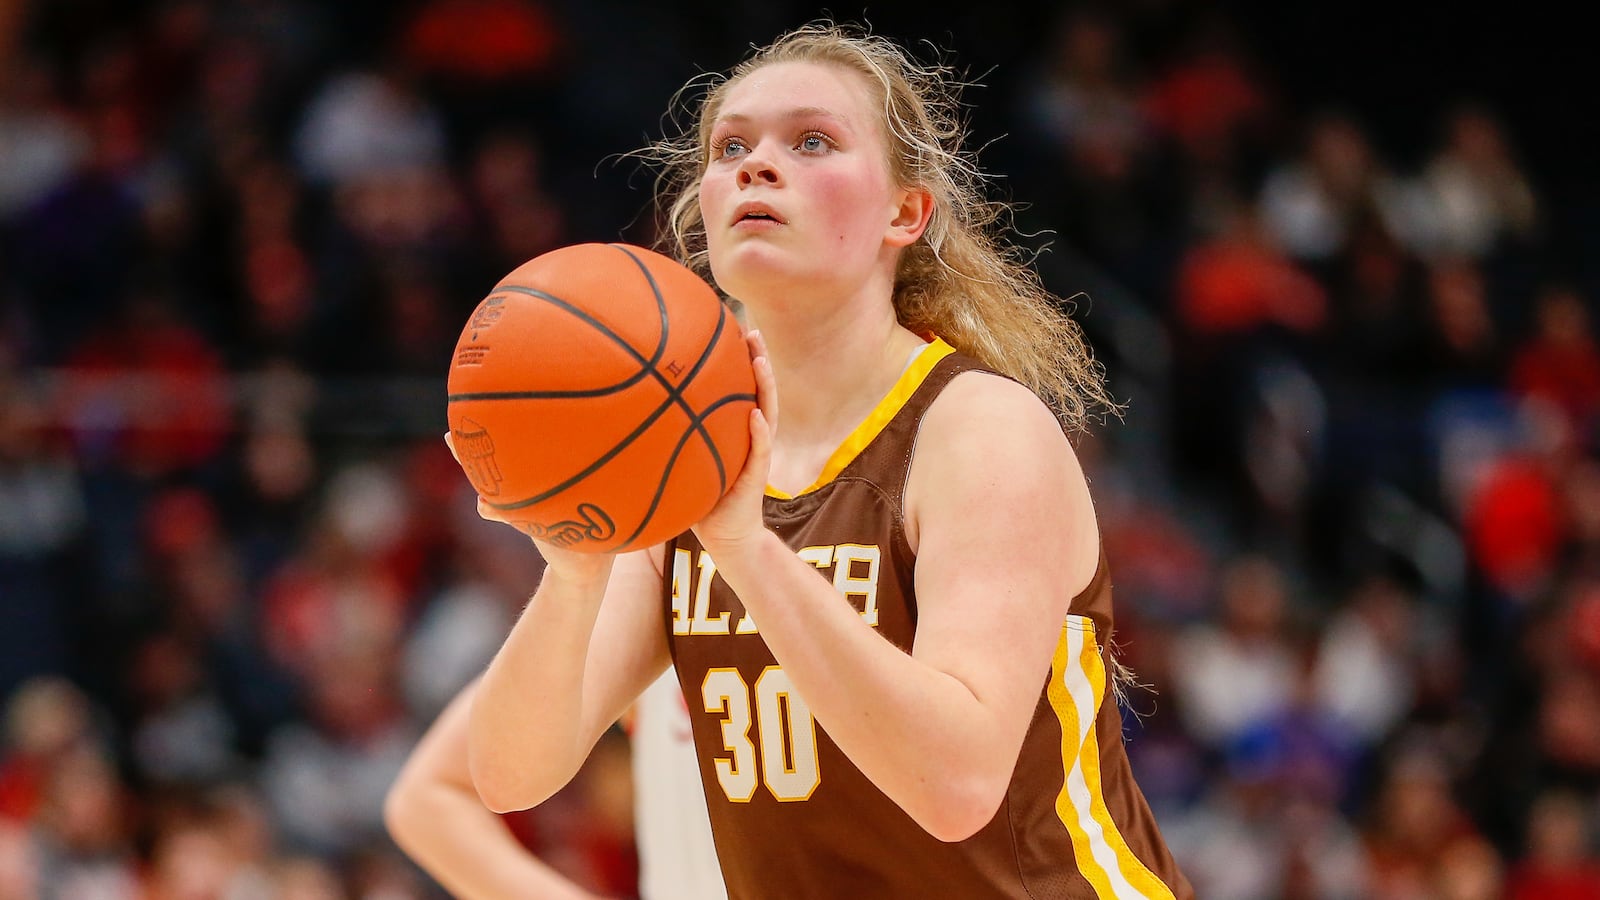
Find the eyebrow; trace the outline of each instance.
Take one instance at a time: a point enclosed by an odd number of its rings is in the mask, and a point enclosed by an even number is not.
[[[778,118],[789,120],[816,118],[827,118],[848,125],[850,120],[826,108],[813,106],[791,108],[779,114]],[[747,114],[737,112],[718,116],[715,122],[744,122],[751,121],[754,117]]]

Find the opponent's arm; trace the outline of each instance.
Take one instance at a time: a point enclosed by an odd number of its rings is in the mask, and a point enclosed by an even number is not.
[[[762,635],[819,721],[861,771],[935,837],[964,840],[990,820],[1004,796],[1072,597],[1091,580],[1098,558],[1098,535],[1085,479],[1067,440],[1047,408],[1021,386],[992,375],[961,375],[948,386],[925,416],[908,487],[906,523],[917,548],[918,627],[910,655],[880,637],[812,566],[801,560],[770,531],[748,524],[759,512],[759,496],[743,494],[696,530],[724,578],[760,623]],[[770,455],[769,436],[753,428],[753,452]]]
[[[470,900],[500,900],[511,896],[543,900],[599,900],[535,857],[480,800],[472,784],[467,765],[468,717],[476,680],[458,694],[425,733],[387,794],[384,811],[386,827],[398,846],[454,896]]]

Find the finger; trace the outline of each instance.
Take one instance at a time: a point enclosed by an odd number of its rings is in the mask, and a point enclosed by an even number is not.
[[[448,431],[444,433],[444,440],[452,456],[457,462],[459,465],[459,458],[454,447],[453,440],[453,436],[452,432]]]
[[[477,511],[479,516],[486,520],[496,522],[505,522],[504,518],[500,515],[499,511],[490,505],[485,499],[480,496],[477,502]]]
[[[752,367],[756,376],[758,406],[762,409],[769,429],[776,427],[778,411],[778,400],[775,376],[772,369],[764,338],[759,330],[752,330],[745,338],[752,357]]]
[[[764,427],[768,429],[775,429],[778,415],[778,397],[775,378],[769,358],[764,355],[755,360],[753,365],[757,382],[757,405],[763,415]]]
[[[729,486],[724,496],[736,495],[764,494],[770,469],[771,447],[770,427],[758,407],[750,411],[749,423],[750,437],[750,449],[737,476]]]
[[[770,424],[760,407],[752,410],[750,420],[751,444],[750,452],[744,470],[760,480],[763,490],[770,465],[772,440]]]

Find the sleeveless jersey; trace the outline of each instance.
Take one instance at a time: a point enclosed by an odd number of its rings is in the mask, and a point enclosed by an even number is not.
[[[630,728],[635,805],[635,829],[640,865],[640,897],[644,900],[723,900],[726,896],[711,833],[691,731],[690,720],[676,676],[670,668],[642,693],[635,705]]]
[[[1017,686],[1039,696],[1006,796],[992,821],[967,840],[948,844],[929,835],[855,767],[811,715],[738,598],[715,573],[715,564],[690,531],[669,543],[663,602],[670,604],[669,643],[690,713],[707,802],[728,892],[733,899],[782,898],[1190,898],[1194,893],[1177,869],[1128,766],[1117,705],[1109,689],[1107,647],[1112,625],[1110,583],[1103,554],[1091,584],[1070,603],[1048,677],[1040,684]],[[903,529],[904,490],[923,415],[949,381],[962,372],[989,370],[937,340],[919,353],[890,393],[834,454],[815,485],[791,498],[769,488],[764,504],[765,524],[822,573],[884,638],[909,653],[918,621],[911,552]]]

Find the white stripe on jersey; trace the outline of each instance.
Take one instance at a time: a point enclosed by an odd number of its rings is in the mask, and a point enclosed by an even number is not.
[[[635,707],[632,735],[632,765],[635,799],[635,827],[640,863],[640,892],[643,900],[727,900],[713,841],[688,714],[674,668],[670,668],[640,696]]]

